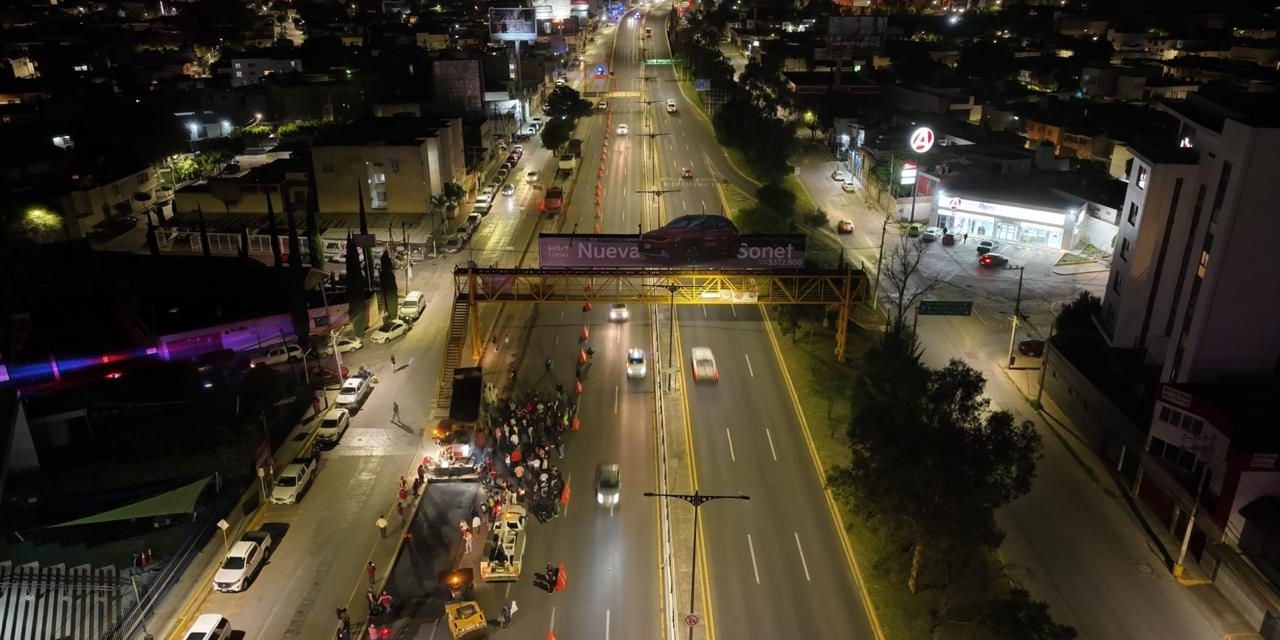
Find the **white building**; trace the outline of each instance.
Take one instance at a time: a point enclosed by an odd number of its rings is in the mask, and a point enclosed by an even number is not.
[[[1234,374],[1275,373],[1280,359],[1280,271],[1274,210],[1280,197],[1280,96],[1259,94],[1195,95],[1184,102],[1164,104],[1160,107],[1182,122],[1178,140],[1163,149],[1136,150],[1127,177],[1129,185],[1119,222],[1119,228],[1100,326],[1113,347],[1146,349],[1148,362],[1162,366],[1161,381],[1180,383],[1210,383]]]
[[[277,73],[290,73],[302,71],[302,63],[300,59],[292,58],[281,59],[267,58],[233,58],[230,63],[231,83],[234,87],[258,85],[266,75]]]

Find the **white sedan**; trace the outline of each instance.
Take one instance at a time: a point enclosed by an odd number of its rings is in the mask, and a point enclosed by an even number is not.
[[[410,327],[408,323],[398,319],[382,324],[371,336],[372,341],[379,344],[386,343],[407,333]]]
[[[316,435],[316,440],[322,442],[333,444],[339,442],[349,427],[350,421],[349,412],[344,408],[335,407],[329,410],[324,416]]]
[[[647,373],[647,365],[644,350],[639,348],[632,348],[628,350],[626,370],[627,379],[641,379],[646,377]]]
[[[325,346],[324,351],[325,355],[333,355],[335,343],[337,353],[346,353],[359,350],[363,347],[363,341],[358,337],[351,336],[349,337],[340,337]]]
[[[629,310],[626,304],[622,303],[611,303],[609,311],[609,318],[610,322],[627,322],[629,319]]]
[[[701,381],[718,382],[719,377],[718,370],[713,353],[709,348],[703,347],[696,347],[691,350],[694,381]]]
[[[616,135],[628,135],[629,131],[629,126],[624,123],[618,125],[616,129]]]

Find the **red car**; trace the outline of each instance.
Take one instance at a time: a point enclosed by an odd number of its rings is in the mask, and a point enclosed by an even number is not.
[[[730,219],[721,215],[691,214],[675,218],[663,227],[643,234],[640,239],[639,253],[644,256],[678,260],[690,263],[709,257],[735,257],[741,244],[739,231]]]
[[[693,174],[692,169],[687,167],[681,169],[681,175],[683,179],[693,179]]]

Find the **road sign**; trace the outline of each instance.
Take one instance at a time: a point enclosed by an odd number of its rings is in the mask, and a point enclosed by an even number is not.
[[[920,301],[917,308],[918,315],[953,316],[970,316],[972,311],[973,301],[950,301],[932,300],[932,301]]]
[[[699,621],[699,617],[694,614],[688,614],[684,617],[684,621],[686,625],[692,627],[697,625]]]
[[[672,65],[676,63],[676,60],[672,59],[646,59],[644,62],[645,65]]]
[[[710,79],[694,79],[695,91],[705,92],[711,90],[711,84]]]
[[[918,153],[924,153],[930,150],[934,144],[935,138],[934,132],[927,127],[920,127],[913,132],[910,137],[910,145],[913,150]]]

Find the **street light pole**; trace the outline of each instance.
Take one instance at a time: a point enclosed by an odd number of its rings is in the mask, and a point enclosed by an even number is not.
[[[890,218],[886,215],[883,223],[877,259],[875,281],[873,285],[872,308],[874,309],[878,308],[878,291],[880,284],[884,246],[887,229]]]
[[[689,614],[691,615],[695,612],[696,600],[696,582],[698,547],[699,519],[700,507],[708,502],[724,499],[751,500],[746,494],[728,495],[716,495],[700,494],[697,490],[692,494],[649,492],[642,494],[646,497],[671,498],[683,500],[695,508],[694,521],[693,545],[691,569]],[[689,625],[689,640],[693,640],[694,625]]]
[[[1025,267],[1021,266],[1015,267],[1006,267],[1006,269],[1019,271],[1019,278],[1012,323],[1011,326],[1011,333],[1008,352],[1008,365],[1011,369],[1015,362],[1014,349],[1019,321],[1021,316],[1020,305],[1024,271]]]

